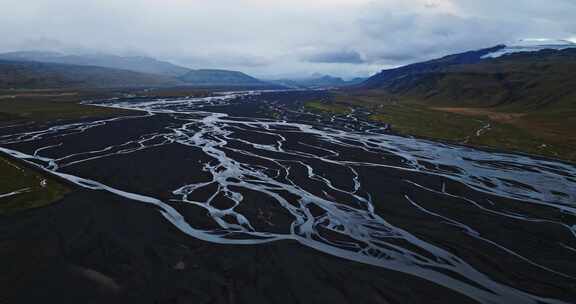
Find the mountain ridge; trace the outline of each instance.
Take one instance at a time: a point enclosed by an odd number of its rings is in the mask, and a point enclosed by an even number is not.
[[[560,50],[546,49],[534,52],[519,52],[495,58],[478,58],[495,48],[463,53],[467,59],[462,60],[461,54],[452,55],[439,59],[390,70],[384,70],[357,87],[357,89],[378,90],[400,97],[404,97],[429,103],[486,106],[521,105],[528,108],[535,108],[555,105],[560,106],[574,106],[569,101],[576,98],[576,48],[571,48]]]
[[[399,77],[405,77],[411,75],[433,72],[454,65],[476,63],[482,61],[482,57],[491,53],[504,49],[506,46],[502,44],[494,47],[488,48],[456,54],[448,55],[440,58],[422,62],[415,63],[396,68],[383,70],[360,84],[359,87],[366,89],[371,89],[383,87],[387,84],[386,83]]]
[[[0,59],[9,62],[20,62],[21,68],[25,62],[34,63],[57,64],[82,67],[97,67],[110,69],[116,71],[121,70],[150,75],[148,80],[137,86],[147,86],[152,78],[164,79],[160,83],[164,82],[179,85],[198,87],[230,87],[271,88],[279,86],[259,80],[242,72],[217,69],[192,69],[176,65],[169,62],[141,56],[130,56],[126,57],[106,54],[76,55],[71,55],[55,52],[33,51],[20,51],[0,54]],[[144,80],[141,74],[138,79]],[[118,72],[110,72],[114,75]],[[98,72],[103,73],[104,69]],[[71,79],[64,82],[71,82]],[[95,83],[96,86],[102,86]]]
[[[100,67],[38,62],[22,61],[14,61],[0,60],[0,88],[5,89],[43,89],[66,88],[108,88],[131,87],[160,87],[181,85],[181,82],[172,78],[159,75],[148,74],[124,70]]]

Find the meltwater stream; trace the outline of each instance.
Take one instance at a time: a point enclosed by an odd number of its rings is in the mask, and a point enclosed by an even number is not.
[[[560,243],[557,247],[575,258],[576,222],[570,222],[576,215],[576,168],[568,164],[516,155],[491,152],[386,134],[378,124],[357,130],[329,125],[284,120],[234,116],[218,110],[227,107],[241,107],[248,99],[266,101],[266,94],[258,92],[239,92],[212,97],[169,100],[119,99],[98,102],[91,105],[141,111],[140,115],[52,126],[48,129],[0,135],[0,151],[29,162],[82,187],[110,192],[134,201],[156,205],[167,220],[192,237],[214,243],[251,245],[280,240],[293,240],[327,254],[416,276],[463,294],[481,303],[567,303],[526,292],[494,279],[436,243],[418,237],[408,229],[401,228],[379,210],[387,198],[402,202],[418,214],[514,258],[521,263],[562,280],[576,280],[576,275],[538,262],[485,236],[470,223],[430,207],[427,196],[458,202],[467,208],[491,217],[534,224],[540,223],[554,226],[570,235],[570,243]],[[123,190],[122,184],[90,175],[89,165],[156,151],[170,147],[185,149],[200,159],[174,160],[190,179],[187,183],[169,185],[169,194]],[[193,206],[208,217],[201,226],[181,212],[183,206]],[[138,165],[144,169],[156,160],[150,159]],[[531,208],[542,208],[546,213],[525,212]],[[499,204],[498,199],[506,200],[507,204]]]

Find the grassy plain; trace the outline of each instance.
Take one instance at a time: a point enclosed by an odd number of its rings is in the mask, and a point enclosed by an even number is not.
[[[45,206],[61,199],[64,195],[70,191],[68,187],[58,181],[48,178],[47,176],[4,157],[0,157],[0,215],[8,215],[20,211]]]

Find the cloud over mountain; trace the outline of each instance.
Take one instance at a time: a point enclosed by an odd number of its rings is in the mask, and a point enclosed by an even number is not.
[[[156,1],[150,0],[85,0],[46,0],[20,1],[0,0],[1,7],[10,7],[10,13],[3,13],[0,22],[0,51],[11,51],[25,49],[67,50],[76,52],[99,51],[117,54],[137,54],[148,55],[184,64],[192,68],[225,68],[242,70],[260,76],[317,72],[348,76],[366,75],[383,68],[431,58],[459,51],[484,47],[525,38],[576,38],[576,2],[569,0],[520,0],[514,1],[478,0],[321,0],[317,1],[291,0],[266,1],[262,0],[197,0],[193,1],[177,0]]]

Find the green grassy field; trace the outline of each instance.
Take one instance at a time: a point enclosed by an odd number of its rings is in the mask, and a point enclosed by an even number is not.
[[[318,106],[317,102],[309,102],[305,107],[329,113],[339,113],[350,106],[369,108],[374,114],[368,117],[373,120],[391,124],[393,131],[402,134],[441,140],[482,147],[486,147],[532,154],[572,161],[576,161],[576,133],[576,112],[565,110],[550,112],[513,113],[510,109],[492,109],[488,110],[472,108],[435,108],[423,103],[407,100],[400,100],[384,95],[379,92],[368,94],[349,94],[338,92],[334,94],[332,102],[325,102]]]
[[[64,185],[37,172],[21,165],[4,157],[0,157],[0,215],[9,215],[19,211],[46,206],[62,198],[70,189]]]
[[[351,113],[351,106],[344,104],[340,104],[332,102],[318,101],[310,101],[305,104],[306,110],[313,112],[327,113],[344,115]]]
[[[21,120],[28,121],[32,120],[36,122],[57,120],[78,119],[89,117],[108,117],[116,115],[121,111],[114,109],[110,109],[79,104],[81,100],[92,98],[99,96],[97,92],[57,91],[20,91],[14,92],[4,91],[0,91],[0,125],[9,121]],[[103,97],[111,96],[115,96],[110,93],[101,93]]]

